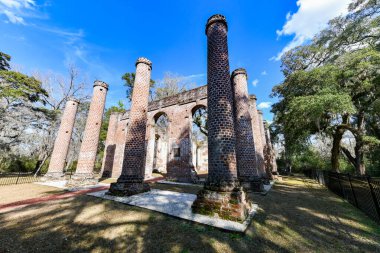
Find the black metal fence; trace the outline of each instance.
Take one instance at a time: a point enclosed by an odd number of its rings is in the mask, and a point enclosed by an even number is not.
[[[10,185],[15,184],[22,184],[35,182],[39,181],[40,175],[34,176],[34,173],[28,172],[8,172],[6,173],[0,173],[0,186]]]
[[[317,170],[305,170],[304,173],[307,177],[317,180],[321,184],[326,186],[333,192],[343,198],[356,207],[365,213],[371,218],[380,224],[380,178],[373,178],[369,176],[355,176],[348,174]]]

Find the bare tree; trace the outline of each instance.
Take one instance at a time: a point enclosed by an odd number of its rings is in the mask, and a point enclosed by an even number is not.
[[[191,84],[186,79],[186,78],[177,74],[172,73],[170,72],[166,72],[162,80],[159,80],[158,85],[155,90],[154,95],[154,100],[159,100],[166,97],[178,94],[179,93],[186,91],[186,87]]]
[[[80,73],[78,69],[75,65],[71,64],[68,68],[68,73],[67,77],[50,72],[42,74],[38,72],[34,72],[34,77],[42,82],[44,89],[48,91],[49,96],[44,97],[45,105],[45,109],[51,113],[41,122],[41,127],[37,130],[42,133],[39,142],[37,156],[37,162],[35,168],[35,175],[39,172],[48,158],[50,157],[59,125],[61,114],[68,99],[74,97],[78,99],[83,103],[89,100],[89,96],[86,90],[87,83],[85,78],[80,78]],[[78,146],[78,140],[82,140],[76,136],[75,142]],[[78,130],[82,128],[82,126],[77,126]],[[74,133],[74,135],[78,133]],[[71,145],[72,149],[73,145]]]

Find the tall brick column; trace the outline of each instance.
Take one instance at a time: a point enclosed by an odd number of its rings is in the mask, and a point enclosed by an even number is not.
[[[124,157],[125,142],[126,136],[128,119],[124,119],[124,120],[119,121],[117,126],[115,142],[116,146],[113,165],[112,170],[111,177],[114,178],[118,178],[121,174],[123,161]]]
[[[99,140],[101,126],[104,109],[105,106],[106,96],[108,90],[108,86],[105,82],[99,81],[94,82],[93,96],[91,101],[84,132],[84,135],[79,155],[78,162],[75,174],[70,178],[72,179],[68,182],[68,186],[73,187],[83,185],[91,184],[95,184],[98,182],[94,177],[93,171],[95,164]]]
[[[269,128],[268,124],[265,120],[264,123],[265,134],[267,146],[266,150],[268,159],[267,160],[267,167],[269,168],[270,172],[270,178],[273,179],[273,176],[278,174],[277,172],[277,168],[276,157],[275,153],[271,140]]]
[[[197,194],[197,198],[192,205],[192,210],[197,213],[212,215],[217,215],[225,219],[242,221],[246,218],[250,207],[246,200],[245,192],[243,191],[237,178],[236,152],[235,145],[236,140],[235,135],[233,108],[233,94],[230,77],[227,38],[227,23],[225,17],[221,15],[214,15],[208,19],[206,27],[208,54],[208,68],[207,73],[208,85],[207,89],[208,105],[208,147],[209,169],[208,178],[203,189]]]
[[[271,172],[267,165],[265,161],[266,156],[267,142],[265,135],[264,123],[263,118],[263,114],[261,110],[257,110],[259,118],[260,136],[262,140],[263,145],[264,163],[265,174],[262,176],[266,179],[271,178]]]
[[[262,140],[263,146],[267,145],[266,144],[265,131],[264,127],[263,114],[261,110],[257,110],[259,118],[260,135]]]
[[[234,94],[235,114],[236,151],[238,173],[238,177],[241,184],[247,191],[252,189],[251,183],[259,180],[259,175],[256,163],[256,156],[252,126],[252,121],[250,113],[250,107],[248,94],[247,77],[246,69],[241,68],[233,71],[231,77]]]
[[[61,119],[61,123],[59,129],[58,134],[55,141],[53,151],[49,165],[48,171],[45,175],[43,179],[44,181],[64,179],[64,169],[69,148],[70,142],[75,121],[76,114],[79,102],[76,98],[70,98],[66,103],[65,109]]]
[[[116,147],[116,134],[118,123],[122,114],[121,112],[113,112],[110,116],[109,123],[107,131],[106,141],[105,145],[104,154],[101,171],[100,175],[103,177],[109,177],[111,176],[115,153]]]
[[[256,101],[257,100],[255,95],[251,95],[250,98],[250,104],[251,108],[250,110],[252,118],[252,125],[254,136],[254,140],[256,156],[256,160],[258,171],[261,177],[266,175],[266,171],[265,173],[264,154],[264,147],[263,145],[259,121],[260,121],[259,115],[257,110]]]
[[[151,190],[148,184],[144,182],[146,150],[145,144],[147,117],[149,90],[152,64],[147,58],[139,58],[136,63],[136,72],[134,84],[130,114],[130,121],[126,139],[122,172],[116,183],[111,184],[108,194],[126,196],[132,195]]]

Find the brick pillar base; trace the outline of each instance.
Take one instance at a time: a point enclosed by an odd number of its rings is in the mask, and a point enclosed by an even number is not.
[[[142,178],[136,178],[134,181],[130,176],[126,178],[120,176],[116,183],[111,183],[109,190],[106,194],[117,196],[129,196],[145,192],[150,191],[150,187],[148,183],[145,183]]]
[[[65,174],[62,172],[48,172],[40,179],[42,182],[57,181],[61,181],[65,180]]]
[[[98,184],[98,179],[96,178],[95,177],[93,173],[88,173],[84,174],[73,174],[68,182],[67,181],[66,187],[71,188],[76,188],[85,186],[94,185]]]
[[[213,216],[217,216],[222,219],[236,221],[240,222],[244,221],[247,217],[252,207],[251,203],[247,200],[245,191],[241,187],[235,186],[232,190],[227,188],[224,192],[221,188],[208,189],[210,188],[206,187],[202,190],[198,192],[196,200],[192,203],[192,211],[196,213]]]

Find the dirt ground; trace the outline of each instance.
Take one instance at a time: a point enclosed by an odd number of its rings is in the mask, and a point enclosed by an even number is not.
[[[171,217],[155,212],[89,196],[83,196],[41,203],[0,213],[0,252],[380,252],[380,227],[361,212],[309,179],[299,178],[284,178],[283,182],[278,182],[267,196],[251,195],[252,199],[259,205],[260,209],[245,235],[225,232],[220,230]],[[3,199],[6,192],[13,192],[3,188],[0,192],[0,199]],[[183,192],[194,192],[197,188],[186,188]],[[172,191],[178,186],[168,186]],[[159,185],[161,189],[166,187]]]
[[[0,205],[6,204],[27,199],[47,196],[53,194],[62,193],[63,190],[53,187],[52,187],[31,183],[29,184],[23,184],[3,186],[0,186]]]

